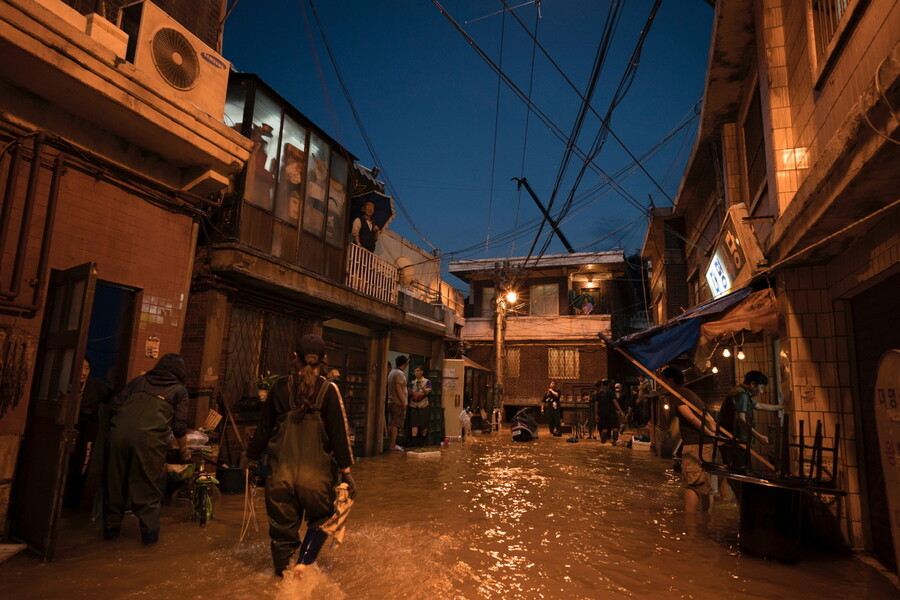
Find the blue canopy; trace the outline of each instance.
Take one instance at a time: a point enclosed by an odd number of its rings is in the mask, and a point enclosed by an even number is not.
[[[620,338],[611,344],[626,351],[649,370],[655,370],[663,366],[682,353],[692,348],[698,341],[701,325],[705,318],[714,317],[729,309],[748,296],[753,290],[748,286],[723,297],[715,299],[699,305],[672,319],[664,325],[655,326]]]

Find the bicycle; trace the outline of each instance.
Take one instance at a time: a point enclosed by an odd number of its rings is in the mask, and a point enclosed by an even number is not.
[[[218,487],[219,482],[212,473],[207,473],[203,467],[203,451],[193,450],[192,459],[195,454],[199,460],[180,465],[181,469],[169,469],[170,479],[174,478],[171,473],[177,473],[174,480],[183,483],[170,496],[171,504],[175,506],[186,504],[190,509],[190,520],[198,522],[203,528],[214,515],[215,508],[221,497],[221,492]]]

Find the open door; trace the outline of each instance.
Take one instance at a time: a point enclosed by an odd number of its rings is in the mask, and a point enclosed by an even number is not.
[[[13,490],[12,517],[12,535],[43,556],[45,562],[52,560],[55,544],[55,527],[59,515],[67,470],[68,460],[75,437],[75,426],[79,412],[81,367],[85,352],[96,281],[96,267],[94,263],[87,263],[64,271],[52,270],[36,369],[34,374],[25,433],[21,446]]]

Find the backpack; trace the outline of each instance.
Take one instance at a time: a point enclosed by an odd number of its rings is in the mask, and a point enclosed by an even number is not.
[[[736,416],[735,407],[732,395],[728,395],[724,400],[718,412],[716,420],[719,426],[725,429],[730,433],[735,434],[735,422]]]

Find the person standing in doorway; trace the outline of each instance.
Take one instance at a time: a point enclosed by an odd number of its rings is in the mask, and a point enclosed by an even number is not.
[[[400,429],[404,427],[405,423],[408,401],[408,395],[407,380],[404,372],[406,368],[408,360],[406,356],[397,356],[395,363],[396,367],[388,374],[389,410],[390,418],[389,427],[390,449],[397,452],[402,452],[406,450],[397,444],[397,439]]]
[[[417,365],[414,370],[414,377],[409,387],[409,416],[411,438],[421,445],[426,443],[430,416],[429,397],[432,391],[432,383],[424,375],[424,371],[422,365]]]
[[[684,488],[684,500],[686,512],[709,511],[713,504],[709,475],[703,468],[703,462],[712,462],[713,444],[703,444],[703,457],[700,453],[700,446],[701,437],[704,433],[711,436],[715,435],[715,431],[703,426],[699,417],[682,399],[686,400],[702,413],[706,406],[702,399],[694,392],[684,386],[684,375],[678,368],[666,367],[662,372],[663,377],[668,385],[681,397],[671,395],[671,403],[679,422],[682,445],[681,452],[681,477]]]
[[[90,376],[91,366],[89,359],[84,357],[79,394],[80,398],[79,418],[76,425],[77,435],[74,448],[70,456],[63,507],[74,510],[80,508],[91,463],[103,465],[97,462],[97,445],[100,429],[100,414],[101,406],[110,402],[112,391],[106,383],[98,378]],[[88,485],[88,494],[92,491]]]
[[[309,334],[300,338],[293,356],[290,375],[279,378],[273,386],[263,406],[255,434],[247,450],[248,465],[255,467],[263,451],[268,447],[267,463],[269,475],[266,479],[265,497],[269,526],[270,546],[275,574],[280,577],[287,568],[293,553],[299,549],[295,574],[314,563],[328,535],[320,528],[334,513],[335,487],[339,482],[346,483],[351,500],[356,494],[356,487],[351,472],[353,457],[343,402],[336,384],[327,380],[326,347],[321,337]],[[299,533],[303,520],[308,524],[302,543]]]
[[[547,390],[542,399],[542,403],[541,412],[546,415],[551,435],[558,437],[562,435],[561,430],[561,421],[560,417],[561,401],[560,393],[557,389],[557,382],[551,381]]]
[[[104,538],[113,540],[119,536],[127,500],[130,499],[132,512],[139,519],[142,542],[147,545],[157,543],[159,536],[161,499],[163,494],[164,468],[170,430],[174,436],[183,460],[188,461],[192,458],[187,443],[189,396],[185,385],[185,365],[181,355],[165,354],[151,371],[132,380],[111,404],[111,413],[104,509]]]

